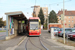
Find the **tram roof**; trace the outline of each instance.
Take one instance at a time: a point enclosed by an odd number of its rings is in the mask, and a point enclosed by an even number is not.
[[[38,17],[31,17],[28,19],[41,19]]]

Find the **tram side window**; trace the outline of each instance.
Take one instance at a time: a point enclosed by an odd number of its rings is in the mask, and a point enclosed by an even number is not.
[[[41,28],[41,22],[39,22],[39,28]]]

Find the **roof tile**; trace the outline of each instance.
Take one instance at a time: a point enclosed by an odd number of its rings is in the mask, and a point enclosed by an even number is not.
[[[75,10],[73,11],[69,11],[65,10],[65,15],[68,16],[75,16]],[[60,12],[59,10],[57,14],[58,16],[62,14],[63,14],[63,13],[62,9]]]

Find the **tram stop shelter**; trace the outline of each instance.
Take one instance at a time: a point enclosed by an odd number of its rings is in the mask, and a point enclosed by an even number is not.
[[[22,11],[19,11],[15,12],[9,12],[5,13],[6,15],[6,40],[16,37],[18,34],[22,35],[20,34],[25,34],[26,30],[27,21],[28,21],[26,17],[23,13]]]

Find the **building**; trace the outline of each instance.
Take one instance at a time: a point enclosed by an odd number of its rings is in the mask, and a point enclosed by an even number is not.
[[[75,26],[75,11],[71,11],[65,10],[65,28],[74,28]],[[63,10],[60,11],[59,10],[57,14],[58,18],[58,23],[61,23],[63,26],[63,21],[61,21],[61,14],[63,14]]]
[[[34,8],[33,12],[36,14],[35,17],[38,17],[39,11],[40,13],[40,8],[42,8],[45,20],[46,21],[48,14],[48,7],[46,7],[34,6]]]
[[[48,26],[50,30],[50,27],[57,27],[62,28],[62,27],[61,23],[49,23],[49,25]]]

